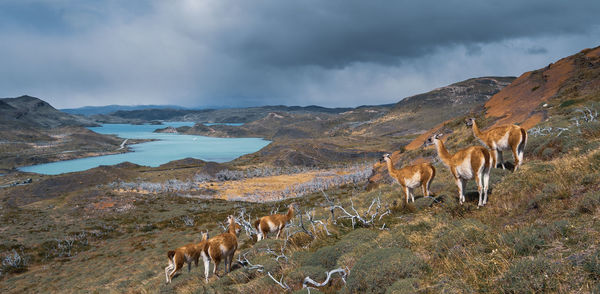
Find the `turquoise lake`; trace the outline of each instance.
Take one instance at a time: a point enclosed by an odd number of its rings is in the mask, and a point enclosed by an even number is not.
[[[172,161],[190,157],[206,161],[227,162],[243,155],[255,152],[268,145],[270,141],[259,138],[219,138],[200,136],[160,133],[153,133],[154,130],[167,127],[193,126],[194,122],[165,122],[161,125],[104,124],[100,127],[89,127],[92,131],[103,134],[114,134],[123,139],[156,139],[157,141],[128,145],[132,152],[118,154],[84,158],[17,168],[22,171],[50,175],[87,170],[102,165],[112,165],[124,162],[129,162],[141,165],[155,167]]]

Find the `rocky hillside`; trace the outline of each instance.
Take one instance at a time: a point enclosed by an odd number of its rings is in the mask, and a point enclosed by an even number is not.
[[[71,115],[60,111],[56,109],[46,102],[38,98],[27,96],[22,96],[15,98],[6,98],[0,99],[0,126],[7,128],[12,128],[13,126],[43,128],[53,128],[67,126],[93,126],[97,125],[91,120],[83,117]]]
[[[96,126],[93,121],[84,117],[63,113],[41,99],[29,96],[22,96],[17,98],[8,98],[0,99],[0,170],[9,170],[19,166],[98,155],[115,152],[121,141],[113,136],[101,135],[88,130],[85,126]]]
[[[399,136],[424,132],[435,125],[454,117],[464,115],[479,108],[493,96],[513,81],[515,77],[483,77],[470,79],[433,90],[429,92],[406,98],[395,104],[387,114],[361,126],[353,130],[352,134],[368,134],[374,136]]]

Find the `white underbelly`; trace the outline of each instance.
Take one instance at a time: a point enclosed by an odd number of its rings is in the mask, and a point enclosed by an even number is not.
[[[269,227],[269,231],[272,232],[276,231],[278,228],[276,224],[275,224],[271,221],[267,221],[267,223]]]
[[[420,184],[420,174],[417,173],[410,178],[405,179],[406,186],[411,189],[419,186]]]
[[[458,174],[460,178],[467,179],[472,179],[473,177],[473,173],[471,165],[471,159],[469,155],[468,157],[464,159],[462,163],[456,167],[457,174]]]
[[[507,132],[501,139],[496,142],[496,148],[499,150],[504,150],[509,149],[509,132]]]

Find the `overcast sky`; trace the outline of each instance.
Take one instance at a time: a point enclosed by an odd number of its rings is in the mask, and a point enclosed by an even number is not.
[[[13,97],[26,94],[42,98],[58,108],[114,104],[175,104],[194,107],[210,106],[295,105],[352,106],[398,102],[402,98],[472,77],[497,75],[516,76],[587,48],[600,45],[600,1],[505,0],[499,1],[469,0],[368,1],[362,0],[187,0],[175,1],[0,0],[0,97]]]

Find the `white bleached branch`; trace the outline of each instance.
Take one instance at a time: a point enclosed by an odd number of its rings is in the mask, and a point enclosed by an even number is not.
[[[330,281],[332,275],[340,272],[343,283],[347,283],[345,279],[348,273],[348,269],[339,268],[329,271],[330,272],[325,272],[327,276],[325,280],[321,283],[319,283],[307,276],[303,281],[303,288],[305,288],[309,287],[308,284],[311,284],[316,287],[321,287],[327,285]]]
[[[291,290],[291,289],[283,280],[283,274],[281,277],[279,281],[274,278],[270,272],[268,272],[268,276],[277,284],[285,290]]]

